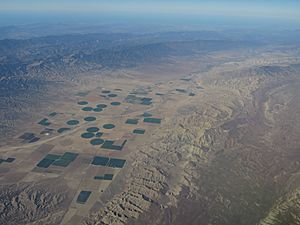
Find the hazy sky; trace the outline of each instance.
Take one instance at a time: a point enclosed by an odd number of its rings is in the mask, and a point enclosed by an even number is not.
[[[271,19],[300,22],[300,0],[214,0],[0,0],[0,13],[10,14],[25,13],[45,13],[49,14],[54,13],[104,13],[108,14],[111,13],[118,14],[116,13],[151,15],[192,16],[224,16],[259,19]]]

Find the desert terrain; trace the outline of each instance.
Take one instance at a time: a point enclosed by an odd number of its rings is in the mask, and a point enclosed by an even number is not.
[[[0,58],[3,77],[0,84],[1,90],[0,196],[0,224],[120,225],[125,224],[144,225],[293,225],[300,224],[300,160],[299,156],[300,136],[300,49],[298,43],[286,44],[278,42],[266,45],[263,40],[253,42],[230,40],[199,40],[199,34],[189,33],[181,36],[176,33],[172,42],[168,34],[133,37],[129,35],[108,37],[104,35],[87,37],[88,43],[95,44],[87,49],[84,37],[59,37],[62,44],[51,40],[35,39],[27,41],[16,41],[22,50]],[[27,45],[34,46],[35,58],[26,58]],[[12,56],[19,58],[19,65],[10,64]],[[0,46],[8,55],[7,39]],[[46,55],[48,59],[43,61],[39,58]],[[57,44],[61,52],[57,52]]]

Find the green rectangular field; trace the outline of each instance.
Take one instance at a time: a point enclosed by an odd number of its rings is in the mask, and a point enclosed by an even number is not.
[[[144,122],[147,123],[151,123],[160,124],[161,123],[161,119],[159,118],[144,118]]]
[[[108,157],[94,156],[94,157],[91,163],[93,165],[106,166],[108,163],[109,159]]]
[[[37,167],[43,168],[47,168],[56,160],[52,159],[45,158],[41,160],[37,165]]]
[[[131,124],[134,125],[138,124],[138,119],[127,119],[125,123],[127,124]]]
[[[105,174],[104,176],[104,180],[112,180],[114,175],[112,174]]]
[[[71,161],[63,159],[59,159],[55,161],[55,163],[54,161],[52,165],[64,167],[67,167],[71,162]]]
[[[124,141],[121,146],[117,145],[114,145],[114,141],[110,140],[104,140],[106,141],[102,144],[101,148],[105,149],[114,150],[121,151],[123,148],[127,141],[127,140]]]
[[[143,129],[137,129],[133,130],[133,133],[136,134],[144,134],[145,132],[145,130]]]
[[[126,162],[127,161],[123,159],[111,158],[110,159],[107,165],[108,167],[119,168],[123,168]]]
[[[60,158],[61,156],[62,155],[52,154],[47,154],[45,157],[45,159],[56,160]]]
[[[102,176],[95,176],[94,179],[101,180],[112,180],[114,175],[112,174],[105,174]]]
[[[77,201],[76,202],[81,204],[85,204],[86,202],[90,196],[91,195],[91,191],[81,191],[78,196],[77,199]]]
[[[62,156],[53,163],[53,165],[59,166],[66,167],[73,161],[77,158],[78,154],[76,153],[69,152],[65,152]]]
[[[65,152],[61,157],[61,159],[72,161],[73,161],[77,158],[78,154],[79,153]]]
[[[33,133],[29,133],[27,132],[25,133],[19,137],[20,139],[29,140],[33,139],[35,136],[35,134]]]
[[[34,137],[34,138],[28,141],[28,143],[33,143],[38,141],[39,140],[41,139],[37,137]]]

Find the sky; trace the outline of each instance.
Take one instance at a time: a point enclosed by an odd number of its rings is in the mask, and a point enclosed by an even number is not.
[[[57,15],[86,15],[133,15],[140,16],[138,15],[157,17],[167,16],[176,18],[193,17],[215,17],[217,18],[226,17],[257,21],[262,20],[269,20],[291,22],[300,24],[300,0],[211,0],[0,0],[0,14],[5,15],[12,21],[22,20],[26,19],[20,15],[48,15],[46,16]]]

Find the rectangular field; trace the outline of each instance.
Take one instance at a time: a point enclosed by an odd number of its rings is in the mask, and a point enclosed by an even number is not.
[[[91,191],[81,191],[78,196],[76,202],[81,204],[85,204],[86,202],[90,196],[91,195]]]
[[[159,118],[144,118],[144,122],[147,123],[151,123],[160,124],[161,123],[161,119]]]

